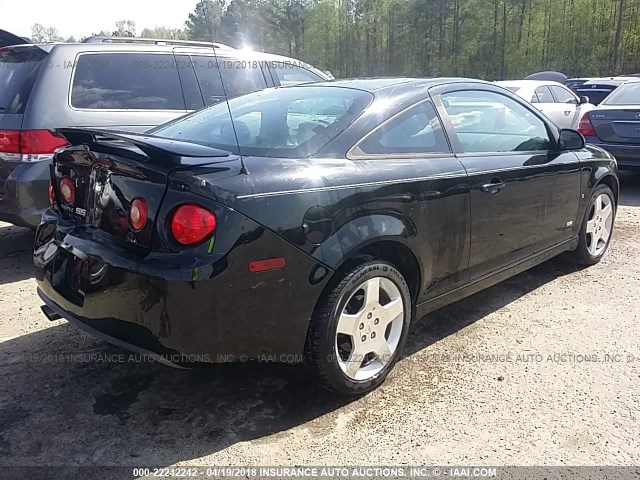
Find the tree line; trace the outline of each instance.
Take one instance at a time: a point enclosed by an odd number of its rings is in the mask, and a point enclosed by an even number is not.
[[[331,72],[337,77],[392,75],[433,76],[463,76],[488,79],[520,78],[532,72],[543,70],[559,70],[570,76],[605,76],[640,72],[640,0],[229,0],[201,0],[180,30],[160,27],[139,32],[146,37],[216,41],[294,57]],[[113,31],[100,34],[136,36],[135,22],[122,20]]]

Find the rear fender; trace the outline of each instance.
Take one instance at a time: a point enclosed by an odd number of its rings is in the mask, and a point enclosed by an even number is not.
[[[313,254],[315,258],[334,270],[339,268],[348,260],[371,244],[386,241],[391,241],[399,243],[410,248],[410,239],[416,236],[416,226],[411,222],[390,213],[364,213],[360,216],[352,219],[341,226],[328,237]]]

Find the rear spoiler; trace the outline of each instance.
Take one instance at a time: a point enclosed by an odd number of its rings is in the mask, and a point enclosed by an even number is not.
[[[2,48],[16,45],[29,44],[30,42],[29,40],[18,36],[11,33],[5,30],[0,30],[0,48]]]
[[[108,142],[117,141],[123,142],[135,146],[151,159],[165,163],[176,165],[182,164],[181,158],[222,158],[230,156],[230,152],[199,144],[149,135],[126,132],[94,129],[72,128],[51,129],[52,134],[65,139],[72,145],[85,145],[90,148],[98,146],[107,146]]]

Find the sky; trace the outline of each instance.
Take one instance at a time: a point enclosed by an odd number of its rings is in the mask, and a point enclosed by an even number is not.
[[[182,28],[189,15],[199,0],[35,0],[0,0],[0,28],[20,36],[30,37],[32,25],[39,23],[46,27],[55,27],[63,38],[73,36],[77,39],[105,30],[110,31],[116,30],[115,23],[120,20],[133,20],[136,24],[136,30],[139,35],[144,28],[159,26]]]

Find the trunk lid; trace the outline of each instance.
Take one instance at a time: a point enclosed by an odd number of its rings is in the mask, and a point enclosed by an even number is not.
[[[598,137],[605,142],[636,145],[640,144],[640,106],[620,106],[610,107],[602,106],[596,110],[590,112],[590,118],[595,131]]]
[[[54,133],[65,138],[72,146],[61,149],[56,153],[52,169],[52,187],[55,200],[54,207],[65,220],[75,223],[80,227],[96,229],[120,241],[126,242],[147,251],[151,248],[156,218],[166,191],[169,174],[174,170],[196,165],[204,165],[218,161],[228,156],[228,152],[204,146],[143,135],[80,129],[59,129]],[[130,221],[131,203],[138,198],[144,198],[147,206],[147,220],[143,228],[134,229]],[[63,186],[69,191],[69,181],[74,192],[72,201],[65,201]]]

